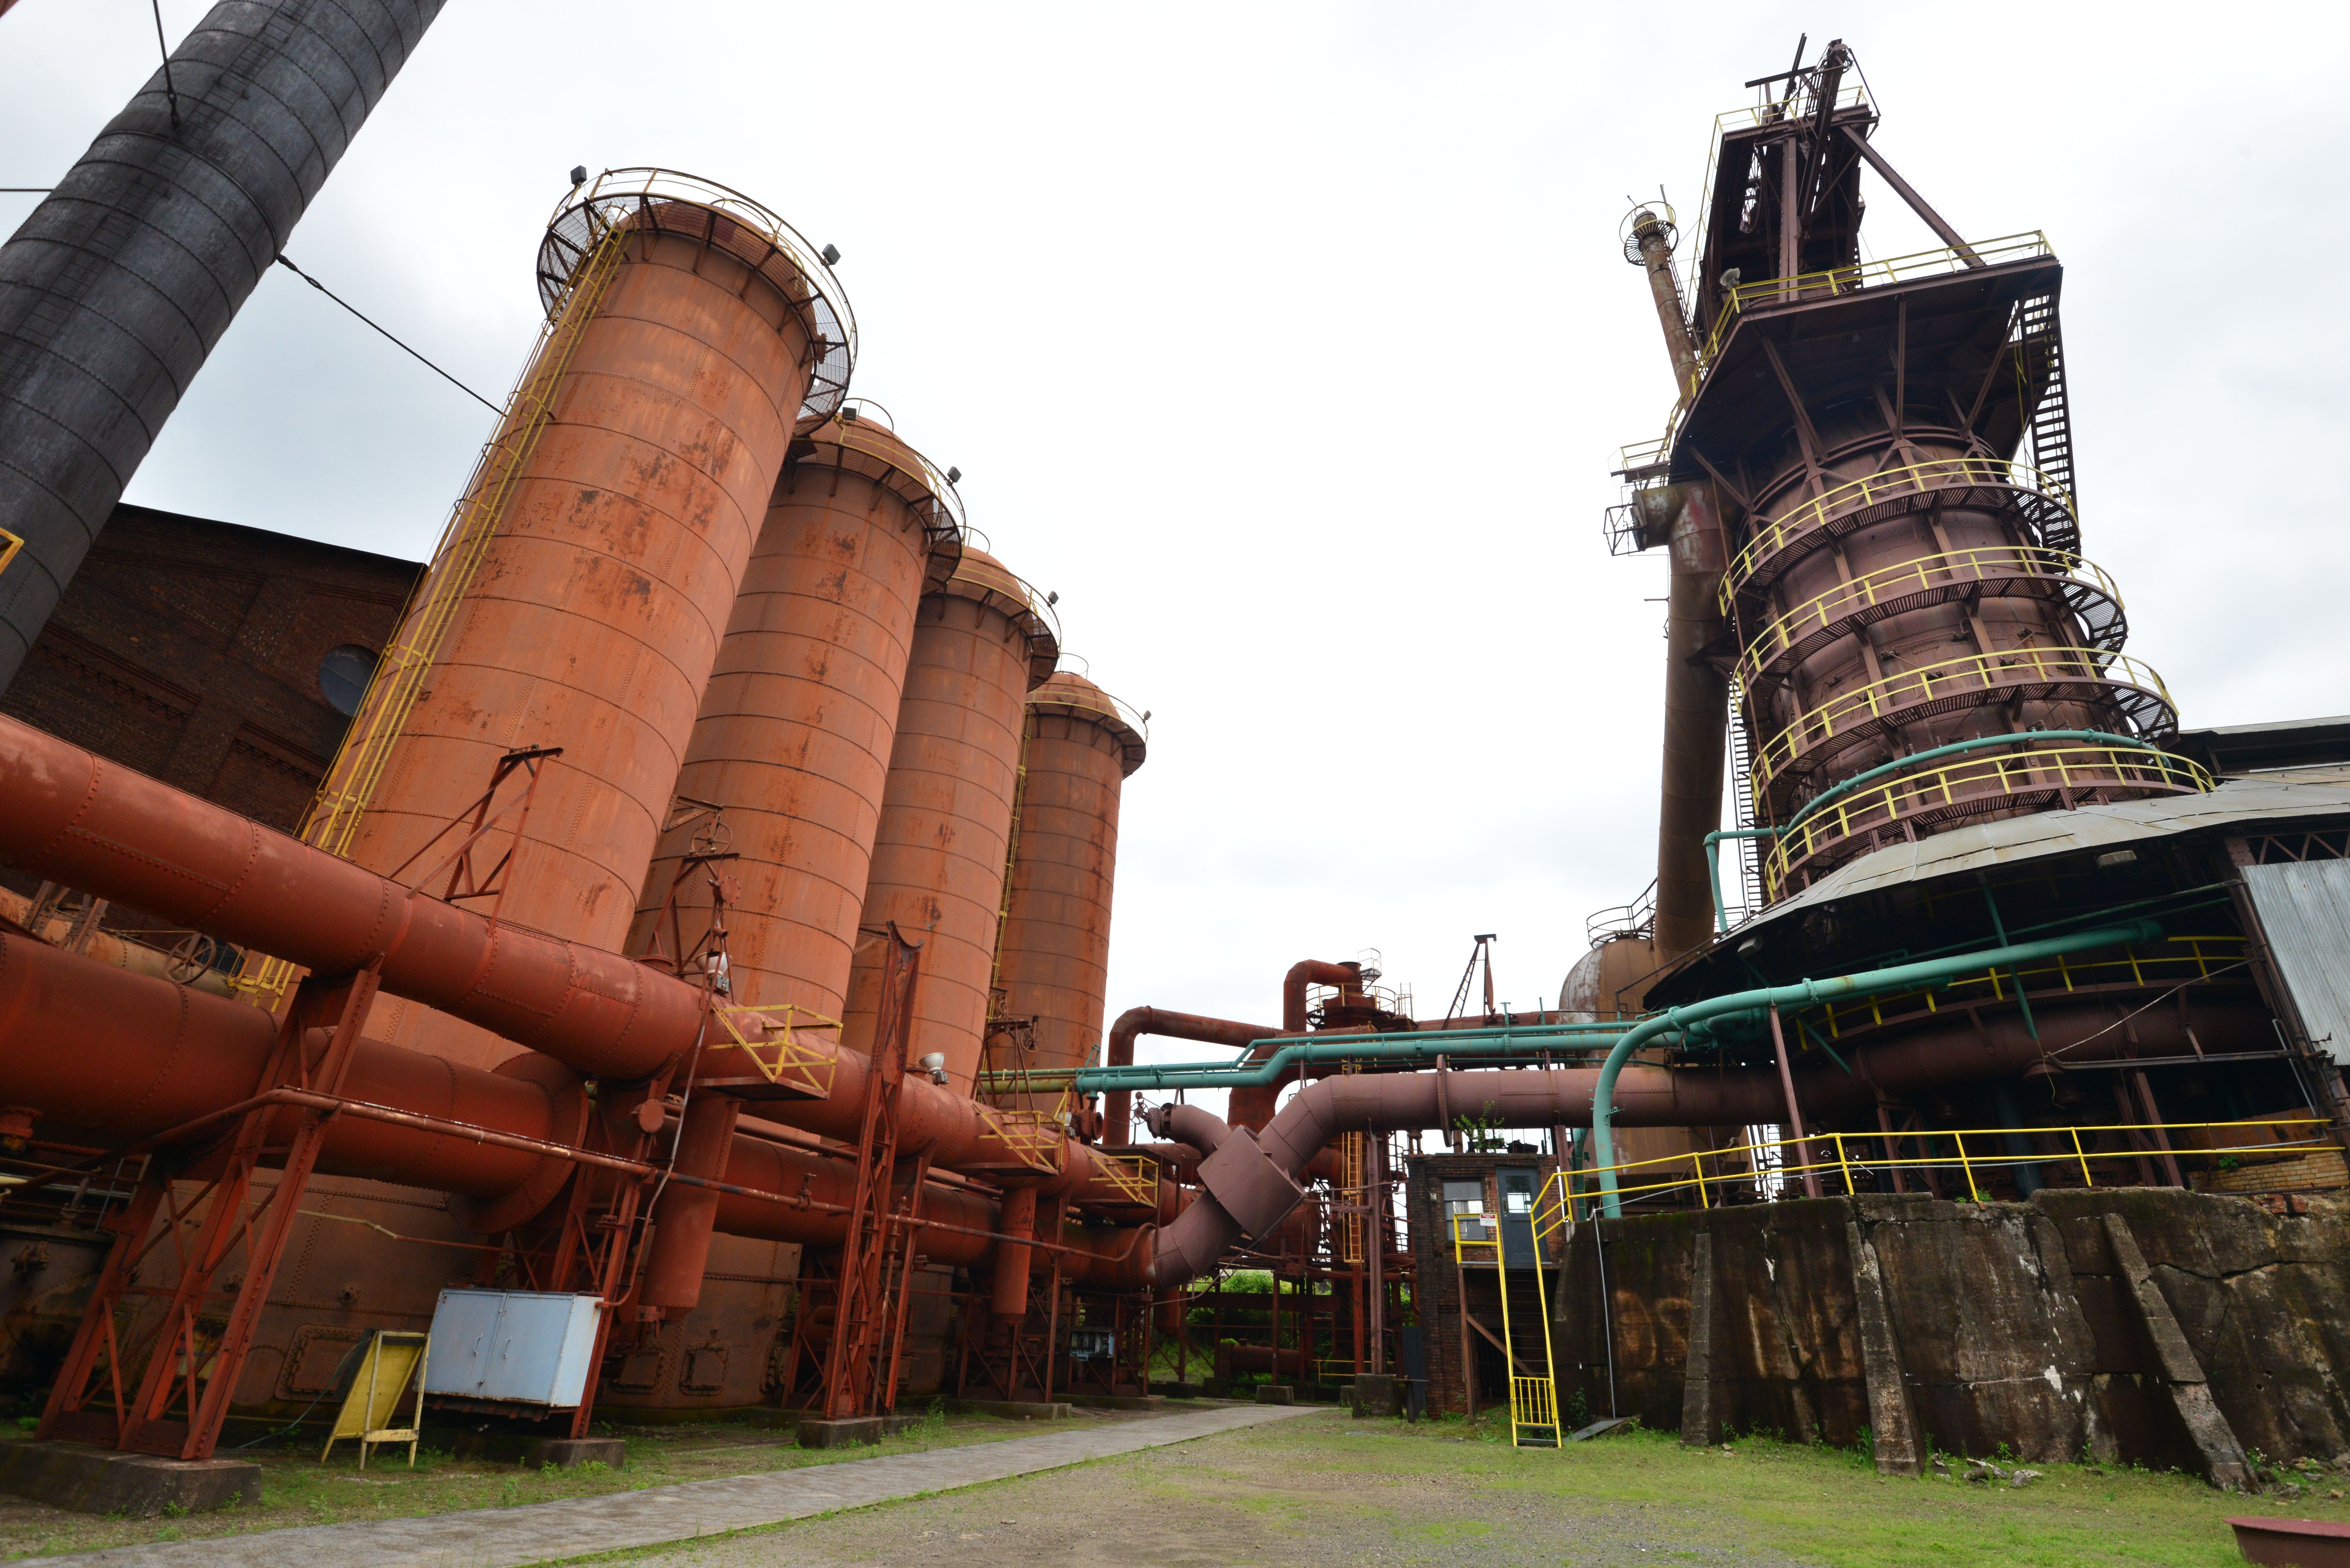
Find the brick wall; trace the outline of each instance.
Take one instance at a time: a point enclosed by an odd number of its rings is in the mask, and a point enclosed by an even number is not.
[[[1,711],[275,827],[296,827],[348,724],[317,682],[321,659],[343,644],[380,650],[421,567],[413,563],[236,525],[120,505],[13,682],[0,696]]]

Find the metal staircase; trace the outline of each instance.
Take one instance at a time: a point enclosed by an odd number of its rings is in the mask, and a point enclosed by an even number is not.
[[[1730,683],[1727,749],[1736,826],[1749,830],[1756,825],[1750,747],[1743,717],[1746,699],[1741,683],[1734,677]],[[1761,877],[1761,857],[1754,838],[1730,841],[1737,857],[1742,911],[1748,917],[1760,910],[1764,903]]]
[[[2057,298],[2052,292],[2027,299],[2019,308],[2014,334],[2021,395],[2028,401],[2033,386],[2041,389],[2037,402],[2031,407],[2025,422],[2030,440],[2030,465],[2063,490],[2071,502],[2074,514],[2067,517],[2060,508],[2051,508],[2042,521],[2042,545],[2055,549],[2076,552],[2080,546],[2077,516],[2079,499],[2075,483]]]

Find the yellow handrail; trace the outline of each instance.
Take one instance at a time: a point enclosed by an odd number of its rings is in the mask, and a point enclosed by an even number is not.
[[[1505,1212],[1489,1216],[1480,1212],[1452,1215],[1450,1221],[1457,1264],[1468,1262],[1467,1247],[1492,1248],[1502,1307],[1505,1372],[1509,1381],[1512,1446],[1523,1446],[1523,1433],[1531,1430],[1547,1431],[1549,1447],[1562,1447],[1564,1435],[1558,1420],[1555,1385],[1555,1358],[1550,1326],[1551,1315],[1542,1278],[1538,1196],[1525,1218],[1531,1244],[1536,1249],[1534,1270],[1544,1351],[1544,1376],[1519,1374],[1511,1324],[1509,1274],[1500,1226],[1511,1217]],[[1476,1222],[1482,1230],[1487,1220],[1492,1221],[1491,1237],[1466,1238],[1461,1233],[1463,1222]],[[1460,1308],[1466,1316],[1467,1303],[1463,1300]]]
[[[1700,353],[1700,364],[1710,366],[1737,316],[1744,309],[1795,300],[1850,294],[1875,285],[1898,282],[1912,276],[1955,273],[1976,265],[1966,258],[1969,251],[1985,265],[2052,255],[2054,250],[2043,233],[2033,231],[1972,244],[1966,247],[1946,246],[1827,270],[1742,283],[1723,292],[1720,313]]]
[[[1156,1159],[1145,1155],[1114,1155],[1097,1150],[1094,1157],[1103,1177],[1131,1203],[1156,1210],[1159,1200],[1159,1168]]]
[[[1537,1242],[1575,1220],[1578,1210],[1586,1219],[1602,1200],[1599,1190],[1575,1191],[1575,1183],[1613,1171],[1619,1198],[1685,1189],[1693,1184],[1685,1175],[1627,1185],[1624,1176],[1657,1167],[1716,1160],[1712,1182],[1755,1179],[1763,1173],[1755,1155],[1764,1150],[1779,1151],[1782,1160],[1771,1169],[1782,1191],[1797,1185],[1804,1174],[1841,1174],[1849,1192],[1854,1164],[1874,1169],[1961,1167],[1976,1201],[1981,1201],[1975,1169],[2054,1162],[2078,1163],[2085,1185],[2095,1185],[2090,1161],[2154,1158],[2159,1149],[2085,1150],[2081,1135],[2200,1133],[2263,1128],[2274,1135],[2270,1140],[2172,1147],[2172,1158],[2286,1157],[2300,1151],[2340,1148],[2324,1136],[2288,1136],[2279,1129],[2324,1129],[2332,1124],[2319,1116],[2271,1116],[2214,1122],[2158,1122],[2040,1127],[1811,1133],[1805,1137],[1742,1142],[1729,1149],[1703,1150],[1550,1174],[1542,1191],[1546,1199],[1555,1194],[1551,1224],[1537,1229]],[[2017,1134],[2067,1137],[2074,1156],[2039,1152],[1988,1154],[1964,1145],[1965,1137],[2005,1139]],[[1887,1147],[1943,1137],[1953,1139],[1957,1158],[1887,1153]],[[1725,1174],[1720,1161],[1743,1159],[1743,1168]],[[1878,1146],[1874,1151],[1856,1153],[1850,1144]]]
[[[2175,717],[2176,706],[2158,674],[2139,659],[2107,650],[2064,647],[2027,646],[1967,655],[1908,669],[1838,694],[1806,711],[1755,750],[1752,764],[1757,795],[1781,772],[1812,746],[1848,731],[1856,722],[1884,718],[1942,698],[1956,691],[1988,691],[2016,684],[2091,681],[2137,688],[2154,697]]]
[[[2123,604],[2116,586],[2103,570],[2073,552],[2018,545],[2002,545],[1926,556],[1843,582],[1772,620],[1749,642],[1739,660],[1735,675],[1751,691],[1764,666],[1795,646],[1804,635],[1825,630],[1846,616],[1892,598],[1939,587],[1958,588],[1999,578],[2024,577],[2066,583],[2098,593],[2118,607]]]
[[[2196,763],[2156,750],[2113,746],[2069,745],[1960,759],[1940,767],[1899,776],[1841,797],[1816,815],[1806,816],[1775,838],[1763,866],[1768,897],[1775,901],[1794,865],[1863,828],[1894,823],[1914,813],[1985,796],[1970,786],[1989,784],[2006,793],[2034,787],[2094,788],[2116,782],[2179,793],[2208,793],[2215,787],[2210,775]]]
[[[733,1041],[770,1082],[798,1089],[814,1098],[829,1098],[837,1059],[833,1048],[808,1044],[796,1035],[797,1028],[840,1030],[840,1022],[792,1002],[754,1005],[717,1005],[711,1009]],[[758,1019],[760,1025],[756,1039],[745,1033],[737,1020]],[[770,1033],[778,1014],[782,1033]]]
[[[1727,615],[1733,598],[1766,557],[1841,516],[1898,495],[1921,494],[1940,490],[1993,487],[2015,491],[2057,505],[2078,524],[2071,495],[2059,483],[2029,465],[1991,457],[1970,456],[1931,460],[1877,472],[1846,482],[1761,526],[1733,560],[1722,579],[1720,605]]]

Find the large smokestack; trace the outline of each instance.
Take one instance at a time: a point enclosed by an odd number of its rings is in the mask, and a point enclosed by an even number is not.
[[[0,581],[0,690],[8,685],[165,421],[440,8],[442,0],[224,0],[204,17],[0,251],[0,526],[25,542]]]
[[[1669,515],[1670,586],[1669,591],[1668,652],[1655,922],[1655,957],[1666,962],[1711,940],[1714,910],[1703,841],[1720,822],[1728,714],[1728,680],[1709,655],[1726,633],[1718,597],[1727,553],[1712,495],[1702,483],[1675,486],[1653,498]],[[1671,261],[1673,233],[1653,212],[1643,210],[1634,214],[1627,258],[1642,265],[1649,279],[1680,400],[1694,394],[1699,368]]]

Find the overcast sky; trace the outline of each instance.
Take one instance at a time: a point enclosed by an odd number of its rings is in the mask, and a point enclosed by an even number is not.
[[[534,337],[534,244],[573,166],[660,165],[728,182],[839,249],[862,339],[855,385],[941,465],[960,464],[971,515],[1014,569],[1059,594],[1069,646],[1106,687],[1152,712],[1150,762],[1127,786],[1109,1001],[1278,1023],[1278,980],[1293,961],[1371,949],[1440,1015],[1477,931],[1496,931],[1501,995],[1523,1007],[1555,995],[1593,909],[1629,899],[1653,877],[1664,563],[1608,558],[1598,534],[1618,446],[1660,431],[1672,388],[1646,290],[1617,239],[1628,198],[1665,191],[1692,209],[1714,113],[1752,100],[1741,81],[1786,67],[1800,32],[1851,45],[1886,115],[1876,143],[1961,232],[1979,239],[2042,228],[2067,264],[2064,316],[2085,548],[2128,596],[2132,651],[2163,672],[2190,726],[2350,711],[2339,606],[2349,560],[2336,429],[2345,409],[2344,87],[2350,26],[2340,5],[875,5],[452,0],[291,240],[289,255],[477,389],[502,399]],[[129,501],[421,559],[429,552],[491,421],[484,411],[280,271],[261,285],[129,489]],[[48,185],[155,67],[150,0],[25,0],[0,22],[0,185]],[[1867,244],[1880,257],[1934,244],[1872,176]],[[206,6],[163,0],[173,42]],[[13,228],[35,199],[0,195],[0,227]]]

